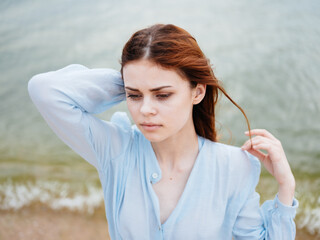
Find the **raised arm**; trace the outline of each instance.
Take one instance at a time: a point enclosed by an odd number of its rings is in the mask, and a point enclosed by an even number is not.
[[[251,129],[251,134],[256,136],[252,138],[252,147],[251,145],[251,141],[247,140],[242,147],[242,149],[247,151],[258,158],[263,164],[269,173],[275,178],[279,185],[279,198],[281,202],[287,205],[291,205],[294,197],[295,187],[295,179],[293,175],[284,151],[282,147],[281,142],[265,129]],[[267,154],[262,152],[261,150],[266,150]],[[246,132],[246,136],[250,133]]]
[[[261,207],[259,202],[260,198],[259,194],[255,190],[259,180],[261,165],[259,159],[248,152],[246,152],[247,157],[242,162],[241,160],[242,166],[237,169],[241,169],[244,188],[243,188],[241,196],[241,209],[237,215],[237,218],[233,230],[233,235],[235,240],[246,240],[253,239],[266,240],[270,239],[283,240],[295,240],[296,228],[294,221],[296,210],[298,206],[298,202],[293,195],[290,195],[290,203],[283,203],[279,197],[280,191],[273,200],[269,200],[264,202]]]
[[[72,64],[56,71],[38,74],[31,78],[28,83],[28,88],[29,94],[33,102],[49,126],[56,134],[63,141],[77,153],[98,169],[106,168],[109,161],[119,155],[128,144],[130,131],[130,123],[128,119],[124,117],[124,121],[117,121],[120,123],[106,122],[96,117],[92,114],[97,114],[102,112],[125,99],[125,94],[121,75],[118,71],[111,69],[88,69],[87,67],[77,64]]]

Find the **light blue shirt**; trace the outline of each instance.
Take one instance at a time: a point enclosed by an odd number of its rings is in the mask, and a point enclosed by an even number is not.
[[[59,70],[36,75],[29,81],[28,86],[29,95],[46,122],[59,137],[71,148],[97,169],[100,179],[104,195],[106,213],[111,239],[116,240],[124,239],[151,240],[165,239],[170,240],[230,239],[261,239],[286,240],[295,238],[295,226],[294,219],[298,202],[295,198],[291,207],[281,203],[276,195],[274,199],[266,201],[260,208],[259,201],[259,194],[255,191],[260,175],[260,163],[258,159],[240,148],[211,141],[198,136],[199,148],[199,153],[184,190],[176,206],[166,221],[161,225],[159,202],[152,185],[161,180],[161,170],[151,144],[135,126],[131,126],[130,120],[125,113],[115,113],[109,122],[100,119],[93,115],[104,111],[125,99],[125,94],[120,72],[110,69],[90,69],[78,64],[73,64]]]

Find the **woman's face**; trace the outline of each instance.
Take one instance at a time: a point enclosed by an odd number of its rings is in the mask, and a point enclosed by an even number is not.
[[[147,60],[138,60],[126,64],[123,69],[123,76],[127,100],[127,106],[136,125],[147,139],[152,142],[161,142],[173,136],[189,129],[187,128],[193,128],[192,113],[193,105],[197,98],[197,88],[191,88],[190,83],[173,70],[169,70],[162,68]]]

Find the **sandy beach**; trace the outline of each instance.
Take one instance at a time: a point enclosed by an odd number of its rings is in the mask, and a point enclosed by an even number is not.
[[[21,209],[18,211],[0,211],[0,240],[71,240],[75,239],[82,240],[87,240],[91,239],[100,240],[109,240],[108,227],[103,208],[92,215],[83,214],[66,210],[55,211],[45,206],[39,206],[37,207],[29,207]]]
[[[16,211],[0,211],[0,240],[59,240],[71,240],[75,239],[80,240],[87,240],[91,239],[100,240],[109,240],[108,227],[104,212],[104,209],[99,209],[92,215],[64,210],[55,211],[45,206],[37,205],[36,206],[26,207]],[[296,240],[315,240],[320,239],[318,236],[312,236],[299,229],[298,228]]]

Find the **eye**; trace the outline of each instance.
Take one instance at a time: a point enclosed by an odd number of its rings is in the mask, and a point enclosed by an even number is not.
[[[156,97],[161,100],[164,100],[168,98],[173,94],[170,93],[166,93],[168,94],[157,94]]]
[[[132,100],[139,100],[142,96],[138,94],[129,94],[128,93],[127,98],[130,98]]]

